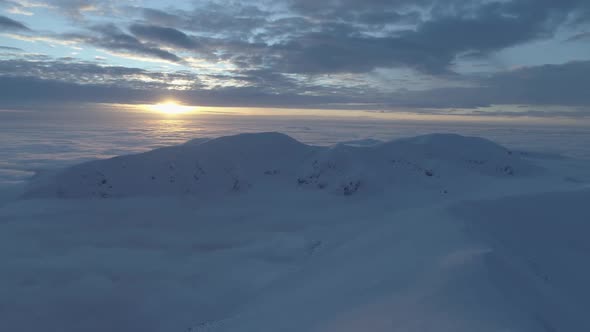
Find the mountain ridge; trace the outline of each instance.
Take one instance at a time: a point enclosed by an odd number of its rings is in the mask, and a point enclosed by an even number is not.
[[[534,166],[510,150],[487,139],[450,134],[432,134],[394,140],[387,142],[356,146],[342,144],[326,147],[307,145],[279,132],[239,134],[211,139],[195,139],[179,145],[161,148],[142,153],[87,162],[64,169],[53,176],[32,184],[25,197],[89,198],[93,197],[102,198],[140,196],[190,195],[207,197],[223,194],[249,191],[252,187],[274,189],[277,185],[294,189],[301,188],[325,191],[340,195],[349,196],[361,191],[381,190],[385,188],[407,185],[438,186],[441,192],[445,191],[445,182],[465,175],[484,176],[525,176],[533,172]]]

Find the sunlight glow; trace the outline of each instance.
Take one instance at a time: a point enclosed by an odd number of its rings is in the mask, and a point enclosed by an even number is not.
[[[169,115],[173,115],[184,114],[192,112],[196,110],[196,107],[191,106],[187,106],[181,105],[176,102],[172,101],[165,102],[146,106],[152,111]]]

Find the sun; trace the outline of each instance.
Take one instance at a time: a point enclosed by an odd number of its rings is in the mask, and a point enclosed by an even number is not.
[[[148,107],[150,110],[161,113],[169,115],[173,115],[184,114],[192,112],[196,109],[195,107],[182,105],[174,101],[166,101],[166,102],[150,105]]]

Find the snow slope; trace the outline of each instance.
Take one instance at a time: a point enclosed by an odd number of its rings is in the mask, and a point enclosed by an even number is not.
[[[470,232],[490,244],[489,266],[502,273],[494,276],[504,296],[510,299],[513,305],[526,309],[523,313],[539,323],[538,331],[575,331],[590,330],[590,321],[586,314],[586,308],[590,308],[590,288],[587,283],[590,278],[590,266],[588,259],[590,248],[588,237],[590,230],[590,189],[572,191],[540,193],[482,201],[459,203],[450,210],[466,222]]]
[[[194,141],[141,154],[85,163],[37,180],[22,199],[0,206],[0,257],[4,267],[0,287],[0,330],[14,331],[159,332],[245,331],[258,332],[290,331],[521,332],[590,330],[584,309],[588,307],[590,269],[586,236],[590,230],[590,169],[587,162],[518,154],[487,140],[456,135],[434,134],[382,143],[353,146],[341,143],[332,147],[310,147],[278,133],[260,133]]]

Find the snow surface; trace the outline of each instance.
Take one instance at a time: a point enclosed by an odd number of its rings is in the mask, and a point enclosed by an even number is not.
[[[584,310],[590,306],[590,273],[588,235],[590,228],[590,169],[587,162],[538,154],[520,154],[484,139],[445,134],[435,134],[384,142],[345,143],[327,147],[309,146],[278,133],[260,133],[199,140],[150,152],[85,163],[54,173],[39,174],[19,200],[5,201],[0,206],[0,257],[3,263],[0,291],[0,331],[168,331],[447,331],[460,332],[485,331],[589,331],[590,324]]]

